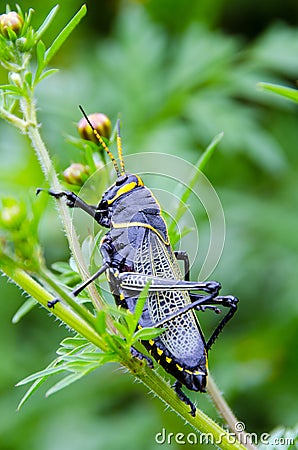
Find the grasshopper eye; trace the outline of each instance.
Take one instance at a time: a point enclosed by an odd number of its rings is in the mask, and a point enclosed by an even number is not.
[[[118,177],[115,184],[117,185],[115,186],[119,186],[123,184],[127,179],[128,178],[127,175],[120,175],[122,176]]]

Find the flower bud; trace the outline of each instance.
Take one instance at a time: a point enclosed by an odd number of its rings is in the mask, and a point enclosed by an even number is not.
[[[108,139],[110,138],[111,132],[111,122],[109,118],[105,114],[101,113],[95,113],[88,116],[88,118],[94,127],[100,135]],[[98,142],[96,138],[92,129],[84,117],[79,121],[77,128],[80,135],[83,139],[89,140],[94,142]]]
[[[2,202],[2,207],[0,213],[0,222],[3,228],[11,230],[18,230],[24,220],[25,216],[25,212],[22,207],[22,206],[12,199],[4,199]]]
[[[14,86],[21,87],[22,87],[22,79],[20,74],[15,72],[12,72],[9,77],[12,83],[16,85]]]
[[[9,37],[8,29],[9,31],[9,29],[14,32],[17,36],[20,35],[23,25],[24,22],[22,17],[17,13],[13,11],[10,12],[6,14],[2,14],[0,17],[0,32],[3,36],[8,37]]]
[[[63,172],[64,180],[68,183],[73,185],[82,186],[88,178],[89,176],[89,168],[79,163],[73,163]]]

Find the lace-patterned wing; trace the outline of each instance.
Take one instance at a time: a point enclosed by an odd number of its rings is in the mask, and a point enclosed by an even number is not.
[[[165,245],[155,232],[147,229],[142,242],[135,255],[134,268],[136,272],[154,276],[172,279],[182,279],[181,273],[178,263],[174,254],[170,247]],[[166,325],[167,331],[159,337],[169,351],[177,358],[188,361],[203,349],[202,334],[194,312],[191,311],[170,321]],[[174,312],[179,310],[191,302],[187,291],[166,291],[162,292],[149,293],[148,300],[148,309],[152,323],[156,323],[166,318]]]

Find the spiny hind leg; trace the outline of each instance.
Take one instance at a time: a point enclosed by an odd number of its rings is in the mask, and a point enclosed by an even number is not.
[[[196,408],[195,406],[182,390],[182,384],[180,381],[176,380],[173,386],[172,386],[174,390],[178,396],[180,400],[186,404],[188,406],[190,406],[190,413],[194,418],[196,414]]]

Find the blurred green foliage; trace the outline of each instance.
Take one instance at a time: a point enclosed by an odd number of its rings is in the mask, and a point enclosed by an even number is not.
[[[297,178],[298,160],[297,147],[298,131],[295,105],[258,89],[255,83],[264,81],[293,86],[298,72],[298,32],[293,1],[288,9],[285,1],[278,9],[278,2],[271,2],[265,13],[265,5],[232,8],[233,1],[195,1],[188,9],[181,0],[159,2],[155,0],[146,2],[102,2],[99,6],[90,1],[88,16],[55,58],[62,71],[40,85],[38,103],[44,136],[60,171],[78,158],[78,151],[65,141],[65,134],[73,134],[74,124],[81,117],[76,105],[82,103],[89,112],[102,111],[114,119],[121,113],[125,154],[146,151],[160,151],[176,155],[195,163],[200,152],[219,131],[225,132],[220,148],[207,167],[207,174],[222,200],[227,222],[227,237],[223,256],[212,278],[221,280],[225,293],[232,292],[241,299],[239,312],[212,350],[210,357],[211,371],[235,412],[249,431],[268,432],[277,426],[294,427],[297,416],[297,310],[296,291],[298,242],[297,237]],[[67,333],[37,308],[16,327],[9,322],[23,300],[18,288],[1,279],[1,319],[0,450],[75,448],[97,449],[151,449],[158,448],[153,436],[164,427],[170,432],[187,432],[181,421],[143,391],[143,387],[133,384],[130,376],[121,374],[117,366],[107,366],[47,401],[39,394],[18,415],[14,411],[22,394],[12,386],[22,378],[46,366],[54,357],[53,350]],[[43,184],[43,177],[25,138],[16,134],[7,124],[0,123],[1,195],[34,196],[34,189]],[[67,249],[53,207],[45,215],[40,232],[49,263],[67,258]],[[36,24],[40,23],[55,2],[37,2],[24,0],[19,2],[22,8],[34,7]],[[55,25],[59,29],[79,7],[82,2],[63,3]],[[204,395],[192,394],[193,398],[210,414],[214,416],[212,407]],[[198,214],[200,235],[207,235],[208,223]],[[46,37],[50,41],[56,30],[50,29]],[[293,26],[281,22],[282,17]],[[242,29],[237,24],[246,22]],[[240,36],[230,35],[235,30]]]

